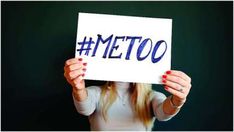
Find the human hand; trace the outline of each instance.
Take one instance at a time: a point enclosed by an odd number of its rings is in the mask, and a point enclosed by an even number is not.
[[[64,76],[69,83],[70,84],[72,85],[74,91],[75,90],[81,90],[85,88],[85,83],[83,78],[85,75],[86,67],[87,63],[84,63],[82,58],[72,58],[70,59],[65,62],[64,71]]]
[[[192,85],[191,84],[191,78],[183,72],[182,71],[170,70],[171,71],[167,71],[165,75],[162,76],[162,81],[164,85],[165,90],[172,94],[173,95],[172,102],[174,104],[177,106],[183,105],[183,104],[186,100],[186,98],[190,91]]]

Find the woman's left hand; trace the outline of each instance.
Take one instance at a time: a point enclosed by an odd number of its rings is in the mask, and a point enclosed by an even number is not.
[[[183,72],[174,70],[169,70],[171,71],[167,71],[165,75],[162,76],[162,81],[164,85],[166,91],[167,91],[173,95],[173,104],[177,105],[175,106],[179,106],[181,105],[185,102],[186,98],[190,91],[192,85],[191,84],[191,78]]]

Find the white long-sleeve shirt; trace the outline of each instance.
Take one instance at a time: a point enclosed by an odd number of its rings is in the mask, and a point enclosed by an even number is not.
[[[144,131],[148,129],[144,126],[144,124],[139,119],[135,118],[134,113],[132,110],[129,98],[128,90],[129,86],[129,83],[117,82],[116,81],[116,86],[118,95],[116,100],[115,101],[108,110],[107,115],[108,119],[109,120],[105,121],[101,113],[101,108],[99,105],[101,90],[101,88],[97,86],[91,86],[87,88],[88,96],[85,100],[81,102],[76,100],[73,96],[73,98],[75,107],[79,113],[84,115],[89,116],[89,120],[91,128],[91,130],[99,131],[109,130],[113,131],[116,130],[120,131],[121,130],[129,131],[134,130],[139,130]],[[166,98],[166,96],[162,93],[154,91],[154,96],[151,102],[152,102],[152,109],[155,116],[159,121],[166,121],[170,119],[178,113],[171,115],[165,114],[163,110],[163,102]]]

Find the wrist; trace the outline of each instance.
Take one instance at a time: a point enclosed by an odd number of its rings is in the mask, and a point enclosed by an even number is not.
[[[73,92],[72,93],[74,97],[77,101],[82,101],[86,99],[88,95],[88,94],[86,89],[82,89],[78,90],[77,89],[73,89]]]
[[[186,100],[186,97],[185,99],[181,99],[173,95],[170,96],[172,96],[171,99],[172,103],[176,106],[179,106],[184,104]]]
[[[78,96],[78,97],[83,95],[86,94],[87,94],[86,91],[85,87],[84,89],[81,89],[73,88],[73,91],[72,92],[74,96]]]
[[[175,97],[176,96],[171,95],[169,98],[171,106],[174,108],[180,109],[183,105],[184,104],[186,99],[180,100]]]
[[[86,90],[85,88],[80,89],[75,87],[72,87],[74,93],[80,93]]]

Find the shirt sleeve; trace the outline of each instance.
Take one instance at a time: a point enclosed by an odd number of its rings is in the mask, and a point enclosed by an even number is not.
[[[74,104],[77,111],[79,113],[83,115],[89,116],[90,115],[94,112],[97,107],[99,100],[101,91],[100,87],[96,86],[91,86],[86,88],[87,90],[87,95],[88,95],[86,99],[83,101],[77,101],[73,95],[73,98]]]
[[[152,104],[153,112],[157,120],[162,121],[167,121],[169,120],[177,114],[179,112],[175,112],[177,113],[171,115],[169,114],[164,113],[163,108],[163,103],[166,99],[167,97],[162,93],[154,91],[153,93]]]

